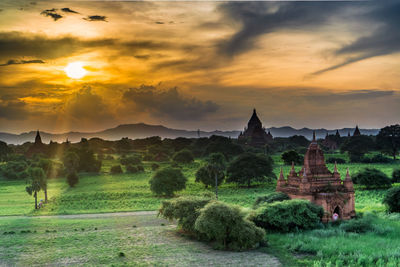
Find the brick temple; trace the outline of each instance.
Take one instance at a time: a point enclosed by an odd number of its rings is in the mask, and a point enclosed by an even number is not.
[[[256,109],[254,109],[251,117],[248,123],[243,132],[242,131],[238,137],[238,140],[243,143],[254,146],[262,146],[272,141],[274,139],[273,138],[270,132],[266,132],[265,128],[262,127],[262,124],[256,113]]]
[[[335,164],[333,172],[329,171],[325,164],[324,156],[322,151],[317,143],[314,132],[312,141],[308,148],[304,158],[304,164],[300,172],[296,172],[293,164],[289,174],[285,180],[282,169],[277,184],[276,191],[287,193],[291,199],[306,199],[314,203],[323,207],[325,213],[322,219],[323,222],[331,221],[334,213],[338,214],[340,219],[347,220],[355,216],[355,201],[353,184],[348,169],[344,181],[341,180],[340,175]]]

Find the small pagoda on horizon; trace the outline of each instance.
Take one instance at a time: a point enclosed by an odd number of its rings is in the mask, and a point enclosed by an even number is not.
[[[285,180],[282,169],[277,183],[276,191],[287,193],[291,199],[305,199],[323,207],[325,213],[322,219],[323,222],[331,221],[334,213],[338,215],[340,219],[345,220],[350,219],[355,216],[355,201],[353,184],[347,168],[346,179],[342,181],[335,162],[333,174],[326,166],[323,153],[316,140],[314,131],[312,141],[308,148],[304,158],[304,164],[301,170],[297,174],[293,164],[289,174]]]
[[[270,132],[267,133],[265,128],[262,127],[262,124],[256,113],[256,109],[253,109],[253,113],[249,121],[248,122],[247,127],[245,127],[243,132],[240,133],[238,137],[238,141],[242,142],[242,143],[254,146],[262,146],[268,143],[272,142],[273,138]]]
[[[47,152],[47,148],[45,144],[42,141],[39,130],[37,130],[35,140],[35,142],[31,145],[26,153],[26,156],[29,157],[33,156],[35,154],[46,154]]]

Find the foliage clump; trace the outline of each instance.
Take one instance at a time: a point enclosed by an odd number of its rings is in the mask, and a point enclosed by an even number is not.
[[[400,187],[395,187],[388,190],[383,200],[383,203],[386,205],[389,212],[400,212]]]
[[[185,189],[186,187],[187,178],[183,174],[180,169],[170,167],[166,167],[157,171],[149,181],[151,191],[156,194],[160,196],[173,196],[175,192]]]
[[[254,223],[246,219],[246,215],[240,207],[226,204],[224,203],[215,201],[208,204],[200,210],[200,214],[195,223],[195,230],[205,235],[209,241],[215,242],[214,243],[215,248],[222,249],[228,249],[238,251],[254,248],[264,239],[265,234],[264,230],[254,225]]]
[[[354,219],[347,221],[343,222],[340,226],[340,230],[341,229],[346,232],[363,233],[369,232],[374,230],[374,227],[372,223],[372,216],[365,216],[361,217],[363,218]]]
[[[400,181],[400,169],[395,169],[397,170],[393,170],[392,175],[392,183],[399,183]]]
[[[187,149],[183,149],[175,153],[172,158],[174,162],[179,163],[186,164],[191,163],[194,161],[194,157],[191,151]]]
[[[206,164],[197,170],[195,177],[196,177],[195,182],[200,182],[204,184],[206,188],[209,186],[215,186],[215,184],[220,185],[224,181],[225,177],[225,171],[226,167],[225,156],[221,153],[211,153],[206,160]]]
[[[212,200],[210,198],[198,197],[181,197],[176,199],[168,200],[163,201],[160,209],[159,210],[159,215],[169,220],[177,220],[178,226],[185,231],[196,235],[198,234],[195,228],[195,222],[198,217],[200,213],[200,209],[202,208]]]
[[[67,182],[70,187],[75,187],[76,183],[77,185],[79,181],[79,178],[76,172],[72,172],[68,173],[68,174],[66,178]]]
[[[304,230],[316,228],[319,224],[324,213],[323,208],[306,200],[295,199],[293,200],[286,200],[269,204],[266,204],[257,209],[253,215],[252,213],[251,219],[256,225],[265,229],[274,230],[282,232],[289,232],[304,229]]]
[[[120,163],[123,165],[137,165],[142,163],[141,158],[139,155],[131,155],[129,156],[123,157],[120,159]]]
[[[280,192],[273,192],[263,196],[257,197],[257,198],[254,203],[253,206],[254,209],[258,208],[261,205],[267,203],[271,203],[279,201],[290,200],[290,198],[286,193]]]
[[[353,176],[352,179],[354,184],[359,184],[364,186],[368,189],[373,188],[386,188],[391,187],[391,180],[386,174],[381,171],[377,169],[371,168],[364,168],[366,169],[362,170]]]
[[[297,152],[293,150],[289,150],[291,151],[287,151],[282,154],[281,157],[285,164],[288,165],[292,164],[292,162],[295,164],[301,164],[303,161],[303,157]]]
[[[110,173],[113,174],[119,174],[123,173],[123,171],[120,165],[115,165],[110,168]]]
[[[239,156],[232,161],[229,165],[227,172],[227,182],[231,182],[236,183],[240,185],[246,185],[250,188],[251,182],[263,182],[270,181],[276,176],[273,172],[273,160],[269,157],[262,155],[250,153],[244,153]]]

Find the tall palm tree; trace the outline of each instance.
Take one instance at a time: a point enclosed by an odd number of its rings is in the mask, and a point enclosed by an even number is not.
[[[29,176],[27,180],[26,192],[30,195],[33,195],[35,199],[35,209],[39,208],[38,207],[37,202],[37,193],[42,189],[43,189],[44,180],[46,180],[45,178],[45,174],[42,168],[36,167],[28,169]],[[47,186],[47,181],[46,183],[46,188]]]
[[[221,153],[213,153],[211,154],[210,154],[207,160],[207,169],[211,175],[215,177],[215,188],[216,198],[218,201],[218,177],[221,177],[221,174],[224,174],[226,167],[226,163],[225,156]]]

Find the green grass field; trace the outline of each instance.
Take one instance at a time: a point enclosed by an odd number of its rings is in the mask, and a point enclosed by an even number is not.
[[[150,192],[148,181],[153,173],[148,162],[144,163],[145,169],[144,173],[112,175],[108,173],[110,166],[116,164],[116,160],[104,161],[101,173],[97,175],[89,174],[80,174],[80,181],[76,188],[69,188],[64,178],[52,179],[49,183],[49,202],[46,207],[38,211],[33,210],[34,199],[25,192],[25,183],[21,181],[8,181],[0,180],[0,215],[35,215],[30,220],[11,217],[0,218],[0,259],[9,264],[25,265],[46,262],[56,264],[122,265],[128,262],[141,265],[186,265],[182,257],[175,258],[167,249],[170,245],[176,253],[186,255],[189,259],[188,264],[197,262],[207,265],[218,258],[214,258],[209,262],[202,261],[200,252],[196,252],[200,247],[211,253],[209,247],[192,240],[187,247],[188,240],[175,234],[172,226],[161,226],[161,221],[154,218],[146,218],[154,228],[138,218],[130,220],[126,218],[70,219],[66,220],[34,217],[41,215],[100,213],[123,211],[149,211],[158,209],[163,198],[157,198]],[[257,253],[261,252],[276,255],[284,265],[291,266],[298,264],[304,266],[373,266],[379,264],[383,266],[400,266],[400,226],[399,217],[385,215],[385,208],[381,203],[386,190],[361,190],[356,188],[356,212],[375,212],[379,215],[373,222],[380,227],[381,231],[364,234],[345,233],[336,229],[326,229],[286,234],[268,233],[269,247],[257,249]],[[237,204],[249,209],[257,197],[275,190],[275,184],[256,184],[252,188],[241,187],[231,184],[223,184],[219,189],[219,199],[224,202]],[[214,193],[213,189],[205,189],[203,185],[194,182],[194,173],[203,162],[199,160],[181,168],[188,179],[187,188],[176,195],[201,195],[207,192]],[[365,167],[378,168],[389,176],[398,165],[392,164],[339,164],[338,168],[343,178],[348,167],[352,175]],[[291,166],[284,166],[278,156],[274,156],[275,164],[274,173],[278,175],[282,165],[285,175],[289,172]],[[152,246],[153,238],[165,238]],[[2,235],[9,231],[16,231],[14,235]],[[39,250],[45,250],[44,254],[31,253]],[[127,257],[119,257],[118,252],[124,252]],[[23,234],[24,229],[35,233]],[[144,225],[135,229],[131,225]],[[99,242],[102,244],[97,252],[96,248]],[[328,164],[329,169],[333,170],[333,164]],[[43,194],[39,193],[39,198],[43,198]]]

